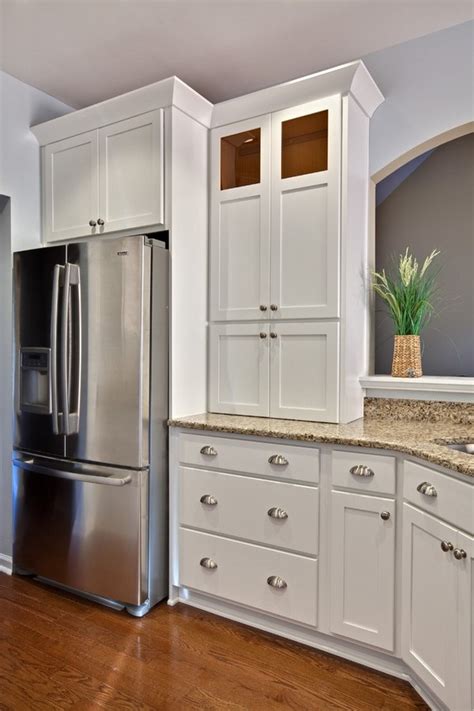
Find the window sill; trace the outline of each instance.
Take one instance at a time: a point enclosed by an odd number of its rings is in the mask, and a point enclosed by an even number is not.
[[[418,378],[398,378],[387,375],[364,376],[359,379],[361,386],[365,391],[366,397],[387,398],[412,399],[436,401],[466,402],[474,404],[474,378],[466,377],[424,376]]]

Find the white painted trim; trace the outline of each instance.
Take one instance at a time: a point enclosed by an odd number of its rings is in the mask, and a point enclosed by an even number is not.
[[[176,77],[166,79],[122,95],[68,114],[32,127],[32,131],[41,146],[92,130],[157,109],[173,105],[180,109],[189,116],[208,128],[210,124],[213,105],[189,86]]]
[[[280,110],[338,94],[343,95],[350,92],[369,118],[378,106],[383,102],[384,98],[363,62],[359,60],[254,92],[250,94],[225,101],[215,105],[212,115],[212,128],[245,119]]]
[[[425,376],[418,378],[400,378],[387,375],[373,375],[360,377],[361,388],[365,388],[367,397],[418,399],[434,401],[450,401],[474,403],[474,378],[462,377]]]
[[[7,555],[3,554],[0,554],[0,573],[4,573],[8,575],[12,575],[12,556]]]

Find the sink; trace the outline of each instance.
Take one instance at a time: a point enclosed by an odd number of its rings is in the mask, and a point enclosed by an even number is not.
[[[470,454],[474,454],[474,443],[453,443],[445,445],[450,448],[461,452]]]

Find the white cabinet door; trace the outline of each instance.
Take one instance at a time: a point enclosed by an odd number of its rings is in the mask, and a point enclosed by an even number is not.
[[[96,222],[98,218],[98,197],[99,191],[98,152],[97,131],[92,131],[47,145],[43,150],[43,239],[48,242],[70,239],[97,233],[97,228],[90,225],[89,221]]]
[[[271,322],[270,327],[270,417],[318,421],[337,422],[338,414],[338,324],[329,322],[297,323]]]
[[[210,195],[211,202],[210,257],[211,288],[210,293],[210,320],[255,320],[269,313],[270,205],[270,118],[265,116],[214,129],[211,133],[211,162]]]
[[[305,318],[330,318],[339,316],[339,250],[340,232],[339,219],[341,116],[340,97],[336,96],[272,114],[272,175],[271,220],[271,290],[272,316],[286,319]]]
[[[457,634],[458,620],[457,580],[459,563],[450,551],[442,548],[456,545],[457,533],[456,529],[405,503],[403,509],[402,614],[402,658],[427,686],[451,709],[461,711],[470,707],[461,707],[456,704],[457,694],[456,681],[458,673]],[[466,619],[462,624],[468,624]]]
[[[254,324],[228,324],[224,325],[209,325],[210,341],[210,412],[216,412],[246,415],[268,416],[269,402],[269,348],[268,325]]]
[[[100,219],[105,223],[100,228],[100,233],[163,224],[163,111],[160,109],[109,125],[99,130],[100,180]]]
[[[395,566],[395,502],[391,499],[344,492],[331,492],[331,554],[330,559],[331,575],[331,631],[358,641],[373,645],[388,651],[394,651],[394,588]]]
[[[457,570],[458,586],[458,612],[457,617],[458,639],[458,654],[457,667],[458,671],[457,688],[457,701],[454,709],[474,709],[474,703],[474,537],[458,532],[456,540],[456,548],[466,553],[466,557],[459,560],[454,558]]]

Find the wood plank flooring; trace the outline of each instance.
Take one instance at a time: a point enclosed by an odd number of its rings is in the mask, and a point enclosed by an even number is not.
[[[171,608],[162,603],[142,619],[136,619],[45,586],[32,580],[0,574],[0,709],[20,711],[51,709],[85,710],[89,709],[146,710],[264,711],[283,710],[405,711],[428,708],[408,684],[358,665],[181,605]]]

